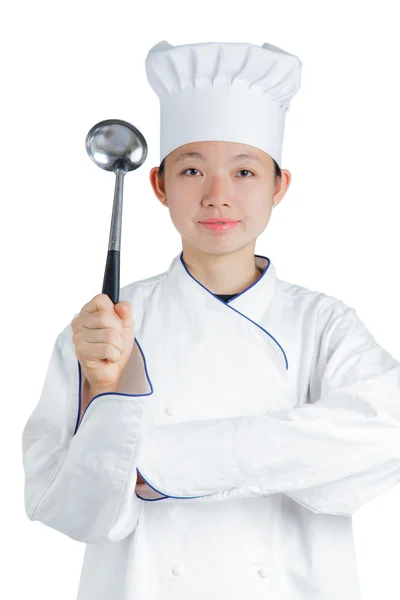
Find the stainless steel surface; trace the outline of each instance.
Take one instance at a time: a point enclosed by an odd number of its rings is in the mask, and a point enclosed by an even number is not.
[[[87,134],[85,143],[87,152],[92,161],[99,167],[105,170],[114,172],[116,176],[112,214],[109,239],[108,251],[116,251],[120,254],[122,219],[123,191],[124,176],[127,172],[135,170],[143,164],[147,156],[147,143],[141,132],[129,122],[117,119],[109,119],[100,122],[93,126]],[[119,261],[111,260],[109,253],[103,285],[103,289],[115,290],[111,292],[113,301],[117,301],[119,285]]]
[[[86,140],[86,148],[89,155],[96,165],[103,169],[114,172],[119,168],[125,172],[134,170],[143,164],[147,155],[147,143],[140,131],[128,122],[116,119],[108,119],[100,122],[93,126],[87,135]]]
[[[142,165],[147,156],[147,143],[141,132],[131,124],[125,121],[117,119],[108,119],[98,123],[91,128],[86,137],[86,149],[89,156],[96,165],[105,170],[115,172],[116,176],[113,207],[108,249],[120,250],[121,240],[123,194],[123,184],[125,173],[136,169]]]

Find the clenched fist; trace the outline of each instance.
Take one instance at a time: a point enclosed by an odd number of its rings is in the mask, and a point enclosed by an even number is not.
[[[96,394],[102,391],[116,390],[122,374],[131,355],[134,343],[134,332],[133,309],[132,303],[124,301],[114,304],[107,294],[99,294],[82,307],[78,317],[74,318],[71,324],[76,356],[80,363],[85,378],[90,389],[95,390]]]

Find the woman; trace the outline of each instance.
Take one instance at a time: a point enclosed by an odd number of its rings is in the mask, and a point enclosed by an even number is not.
[[[202,141],[178,147],[163,160],[159,168],[153,168],[149,176],[156,195],[164,205],[168,206],[173,224],[181,235],[184,260],[191,273],[213,293],[233,296],[247,288],[262,275],[254,263],[255,242],[268,224],[272,209],[284,196],[290,184],[290,171],[280,169],[276,161],[264,152],[251,146],[229,142],[206,142]],[[228,220],[227,225],[205,225],[205,222],[219,221]],[[165,194],[168,188],[168,200]]]
[[[152,168],[149,178],[157,198],[169,208],[172,221],[182,238],[182,252],[173,259],[167,271],[123,287],[115,313],[130,326],[127,307],[134,307],[134,339],[117,386],[102,390],[91,388],[82,395],[84,365],[79,360],[71,323],[56,340],[41,398],[23,431],[26,515],[87,544],[78,596],[78,600],[167,600],[217,598],[311,600],[356,600],[360,597],[352,532],[352,516],[356,510],[400,481],[400,363],[376,342],[352,309],[339,299],[279,279],[270,258],[254,253],[256,240],[268,224],[272,208],[282,200],[290,183],[290,172],[280,169],[284,117],[290,97],[299,89],[300,60],[272,45],[208,43],[174,47],[163,41],[150,50],[146,62],[148,78],[161,100],[161,168]],[[232,226],[205,226],[207,220],[233,220]],[[101,294],[95,301],[109,309],[109,299]]]

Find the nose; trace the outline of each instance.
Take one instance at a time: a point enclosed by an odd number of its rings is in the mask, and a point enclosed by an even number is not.
[[[219,174],[212,177],[208,186],[204,193],[203,200],[204,204],[209,205],[215,205],[215,206],[227,204],[231,203],[232,193],[232,188],[228,178],[221,174]]]

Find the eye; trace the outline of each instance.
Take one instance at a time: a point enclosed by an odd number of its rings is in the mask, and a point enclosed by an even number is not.
[[[181,173],[182,175],[189,171],[195,171],[200,172],[195,168],[187,168]],[[244,173],[242,172],[248,173],[252,173],[250,174],[254,176],[254,173],[252,171],[245,169],[242,170],[237,173]],[[239,177],[242,178],[248,178],[246,177]]]
[[[253,175],[255,174],[251,171],[246,169],[242,169],[244,170],[239,171],[239,173],[244,172],[251,173]],[[241,177],[244,178],[248,178],[246,177]]]
[[[193,168],[188,168],[182,172],[182,174],[186,173],[188,171],[198,171],[197,169]]]

